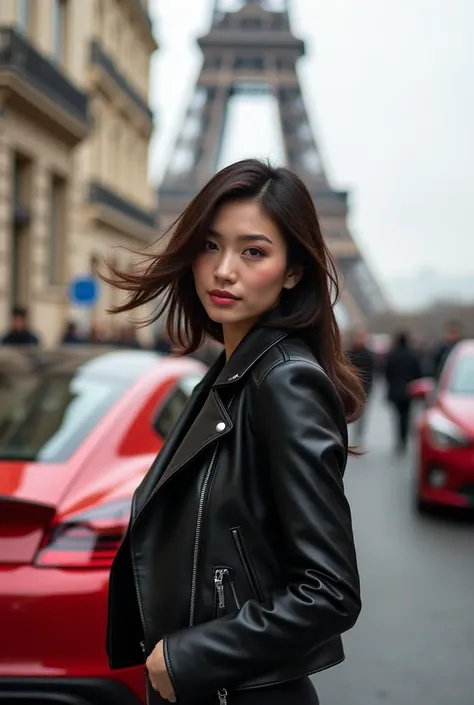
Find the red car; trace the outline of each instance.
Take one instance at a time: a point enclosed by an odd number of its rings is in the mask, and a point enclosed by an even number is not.
[[[413,396],[426,398],[427,406],[418,418],[416,426],[417,470],[417,505],[420,510],[425,510],[435,505],[444,505],[462,508],[474,508],[474,340],[459,343],[450,354],[445,364],[437,388],[432,380],[419,380],[411,384]]]
[[[205,367],[193,359],[164,357],[150,351],[88,348],[77,345],[51,353],[0,347],[0,701],[49,703],[134,705],[145,702],[144,667],[110,672],[105,649],[105,635],[109,568],[128,522],[132,493],[145,474],[186,403],[192,389],[205,372]]]

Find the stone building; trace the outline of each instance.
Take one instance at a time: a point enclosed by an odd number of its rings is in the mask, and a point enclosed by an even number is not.
[[[0,0],[0,334],[7,328],[11,309],[16,304],[28,306],[32,326],[48,346],[58,341],[66,320],[80,317],[81,311],[70,306],[67,287],[75,276],[90,273],[104,256],[123,266],[131,259],[119,246],[138,248],[156,238],[156,208],[154,192],[147,182],[148,147],[153,128],[153,116],[148,104],[150,58],[156,47],[146,0]],[[101,283],[99,300],[92,312],[95,322],[111,331],[111,326],[120,325],[120,317],[108,317],[104,310],[119,299],[116,291]]]

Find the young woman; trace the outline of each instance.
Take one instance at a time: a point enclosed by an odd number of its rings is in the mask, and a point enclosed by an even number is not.
[[[220,171],[198,194],[175,224],[167,246],[151,256],[143,273],[114,272],[113,282],[130,293],[127,303],[115,309],[124,312],[161,297],[156,317],[166,311],[169,336],[189,353],[197,349],[206,335],[224,344],[224,352],[196,388],[185,411],[134,496],[129,527],[110,573],[108,651],[111,668],[122,668],[145,662],[150,702],[213,705],[317,705],[318,698],[308,676],[344,660],[340,634],[354,626],[360,610],[359,584],[350,513],[342,481],[348,452],[346,423],[359,415],[363,399],[362,385],[343,355],[329,287],[337,290],[332,262],[324,243],[312,199],[300,179],[286,168],[275,169],[256,160],[244,160]]]

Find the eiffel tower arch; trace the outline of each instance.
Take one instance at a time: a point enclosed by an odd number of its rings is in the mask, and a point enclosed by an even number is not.
[[[304,43],[291,33],[288,0],[236,0],[237,9],[233,11],[222,10],[222,1],[215,0],[210,32],[197,40],[204,57],[199,75],[159,191],[160,211],[160,225],[164,230],[174,221],[200,189],[216,172],[221,150],[229,103],[235,94],[267,93],[276,98],[287,166],[301,177],[310,191],[316,206],[324,236],[341,274],[343,317],[353,325],[366,323],[372,315],[387,310],[387,304],[347,227],[348,192],[333,189],[328,181],[316,139],[309,120],[296,68],[297,61],[305,52]]]

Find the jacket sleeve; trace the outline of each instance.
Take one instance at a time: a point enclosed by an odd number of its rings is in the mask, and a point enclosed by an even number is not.
[[[282,554],[287,576],[287,585],[272,593],[261,603],[255,600],[246,601],[238,613],[182,630],[165,637],[164,650],[167,667],[178,698],[185,701],[197,692],[204,695],[220,688],[232,688],[252,677],[269,671],[292,658],[298,658],[352,627],[360,611],[359,582],[349,507],[343,491],[342,478],[346,460],[346,427],[339,398],[331,382],[316,364],[300,360],[281,362],[268,373],[258,389],[256,430],[263,457],[268,461],[274,496],[285,538]]]

